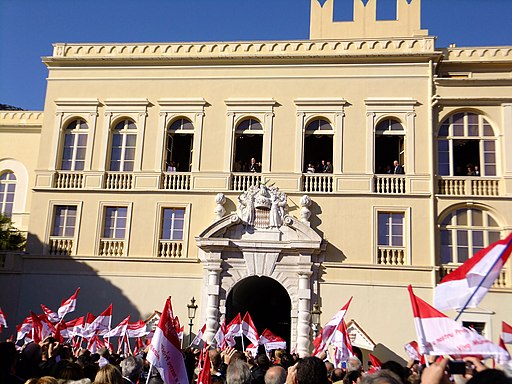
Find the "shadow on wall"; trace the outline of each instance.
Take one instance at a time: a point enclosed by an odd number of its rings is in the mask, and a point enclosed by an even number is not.
[[[128,315],[131,315],[131,321],[136,321],[149,314],[140,314],[135,304],[117,287],[108,280],[99,276],[96,271],[85,263],[66,255],[55,257],[42,256],[43,244],[38,237],[29,233],[27,240],[27,252],[23,253],[19,252],[7,253],[3,265],[0,263],[0,305],[6,316],[9,328],[5,329],[1,336],[2,340],[16,333],[16,325],[21,323],[26,316],[32,311],[37,314],[42,314],[41,303],[55,311],[60,307],[61,301],[68,298],[80,287],[75,311],[65,316],[66,321],[85,315],[89,312],[97,316],[112,303],[113,307],[112,328]],[[123,263],[119,263],[119,268],[110,269],[113,274],[121,271]]]

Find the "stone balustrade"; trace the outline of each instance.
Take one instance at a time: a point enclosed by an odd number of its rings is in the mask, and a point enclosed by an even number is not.
[[[383,246],[379,245],[377,249],[377,264],[384,265],[391,265],[400,266],[409,264],[406,256],[406,252],[405,247],[387,246]]]
[[[373,192],[380,194],[406,194],[406,177],[402,175],[374,175],[374,188]]]
[[[57,171],[54,177],[54,188],[61,189],[80,189],[84,187],[84,176],[83,172],[65,171]]]
[[[310,193],[329,193],[333,192],[333,178],[332,174],[327,174],[321,173],[317,174],[311,173],[303,174],[302,191]]]
[[[123,239],[113,239],[104,238],[100,239],[99,256],[110,257],[119,257],[126,256],[125,252],[126,246],[126,241]]]
[[[161,189],[168,190],[191,190],[191,174],[182,172],[166,172],[162,174],[162,178]]]
[[[184,245],[184,241],[172,240],[159,240],[159,246],[158,257],[169,258],[182,258],[187,256],[183,254]]]
[[[52,256],[69,256],[73,254],[74,238],[64,237],[51,236],[49,240],[48,249],[48,254]]]
[[[261,182],[261,175],[257,173],[232,173],[230,187],[231,190],[236,191],[247,191],[250,186],[257,185]]]
[[[442,195],[459,196],[500,196],[500,180],[496,177],[453,177],[443,176],[438,178],[437,188],[437,193]]]
[[[108,190],[126,190],[133,189],[133,180],[134,176],[132,173],[124,172],[107,172],[105,179],[105,184],[104,188]]]

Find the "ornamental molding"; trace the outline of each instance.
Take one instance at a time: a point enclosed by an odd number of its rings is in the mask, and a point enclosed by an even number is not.
[[[443,61],[444,63],[459,62],[463,62],[502,61],[512,61],[512,46],[498,46],[492,47],[450,47],[443,50],[445,58]]]
[[[43,112],[37,111],[2,111],[0,114],[0,126],[7,125],[38,126],[42,125],[44,115]]]

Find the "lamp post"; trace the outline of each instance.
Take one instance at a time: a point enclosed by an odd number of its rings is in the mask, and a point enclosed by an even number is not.
[[[193,321],[195,317],[196,311],[198,307],[199,306],[195,305],[195,301],[196,301],[194,297],[192,297],[191,302],[191,303],[187,305],[188,310],[189,326],[190,327],[189,332],[189,345],[191,344],[192,340],[192,333]]]
[[[322,312],[318,303],[315,303],[311,312],[311,316],[312,326],[314,333],[314,334],[315,339],[318,335],[320,324],[320,316]]]

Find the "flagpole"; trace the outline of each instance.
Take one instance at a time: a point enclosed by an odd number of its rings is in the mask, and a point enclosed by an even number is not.
[[[150,380],[152,368],[153,367],[153,363],[152,365],[151,363],[148,371],[147,379],[146,380],[146,384],[148,384]]]
[[[495,261],[487,273],[481,280],[478,285],[464,305],[457,316],[456,315],[455,321],[457,321],[463,313],[481,286],[488,276],[489,274],[495,267],[501,259],[503,254],[512,244],[512,236],[509,241],[506,244],[499,256]]]

